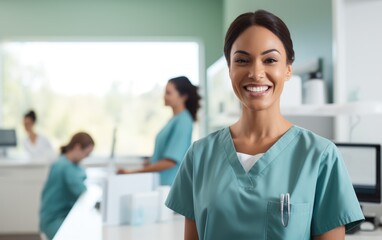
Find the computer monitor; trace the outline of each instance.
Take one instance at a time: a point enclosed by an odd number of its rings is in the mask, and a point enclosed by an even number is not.
[[[4,157],[8,154],[6,154],[6,150],[11,147],[16,147],[17,145],[17,140],[16,133],[15,129],[0,129],[0,157]]]
[[[380,203],[381,201],[381,144],[349,143],[335,143],[342,155],[346,166],[353,184],[356,194],[360,203]]]

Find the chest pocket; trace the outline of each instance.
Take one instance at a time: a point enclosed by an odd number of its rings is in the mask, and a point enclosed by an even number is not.
[[[280,203],[274,202],[268,202],[267,209],[266,231],[265,235],[267,240],[275,240],[290,239],[297,240],[310,239],[310,219],[309,221],[310,213],[310,203],[299,203],[295,204],[291,203],[291,208],[289,221],[287,227],[283,227],[281,220],[281,207]]]

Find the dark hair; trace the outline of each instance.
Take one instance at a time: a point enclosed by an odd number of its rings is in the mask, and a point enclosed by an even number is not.
[[[197,112],[200,107],[199,101],[201,98],[199,94],[198,93],[198,87],[193,85],[187,77],[183,76],[173,78],[168,81],[172,83],[173,83],[176,89],[180,94],[181,95],[187,95],[187,99],[185,103],[186,107],[191,114],[194,121],[198,120],[197,119]]]
[[[37,117],[35,111],[33,110],[31,110],[27,112],[24,116],[24,118],[30,118],[34,124],[37,120]]]
[[[228,66],[230,65],[230,54],[233,44],[240,34],[244,32],[248,28],[255,25],[263,27],[267,29],[277,36],[281,41],[286,51],[287,59],[287,64],[292,64],[295,58],[294,53],[293,47],[293,43],[291,38],[290,33],[286,25],[280,18],[273,14],[267,11],[263,10],[258,10],[255,12],[249,12],[239,15],[231,24],[226,34],[224,46],[224,53]]]
[[[67,145],[61,147],[61,153],[64,154],[68,152],[69,150],[73,149],[75,145],[79,144],[81,147],[81,149],[84,149],[91,145],[93,146],[95,145],[94,141],[90,135],[84,132],[79,132],[72,136],[72,137],[70,141]]]

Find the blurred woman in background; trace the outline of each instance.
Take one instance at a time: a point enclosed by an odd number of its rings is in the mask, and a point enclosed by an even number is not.
[[[119,169],[118,174],[150,172],[159,172],[161,185],[171,185],[174,179],[180,164],[187,150],[191,144],[192,138],[193,122],[197,120],[197,112],[200,107],[199,101],[201,97],[198,93],[198,88],[191,83],[188,78],[184,76],[180,76],[169,80],[166,86],[165,95],[164,97],[165,105],[171,107],[173,112],[173,116],[157,135],[156,138],[154,152],[149,164],[146,164],[142,169],[134,170]]]
[[[86,189],[85,183],[86,175],[85,170],[78,165],[84,158],[88,157],[93,150],[95,144],[91,136],[84,132],[79,132],[72,137],[69,143],[61,148],[61,155],[52,165],[46,182],[43,189],[41,206],[40,211],[40,230],[45,234],[48,239],[52,239],[75,203],[79,197]]]
[[[53,160],[55,155],[53,148],[50,142],[46,137],[42,135],[37,133],[34,128],[37,120],[37,117],[35,111],[31,110],[24,115],[23,124],[27,134],[27,138],[24,139],[23,144],[24,148],[28,154],[28,157],[32,160]]]

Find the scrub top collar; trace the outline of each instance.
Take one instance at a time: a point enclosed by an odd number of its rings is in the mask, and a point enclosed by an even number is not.
[[[236,149],[235,149],[231,133],[229,127],[224,128],[221,135],[220,135],[224,150],[226,154],[226,159],[229,163],[233,170],[237,178],[239,183],[242,187],[251,189],[255,187],[255,182],[256,178],[260,177],[262,172],[271,164],[273,160],[277,158],[290,143],[301,133],[300,128],[296,126],[292,126],[272,145],[254,165],[249,171],[250,172],[246,173],[238,158]]]

